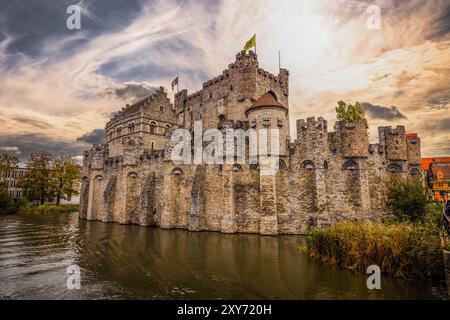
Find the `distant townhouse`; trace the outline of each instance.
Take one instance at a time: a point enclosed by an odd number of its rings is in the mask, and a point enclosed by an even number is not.
[[[450,197],[450,157],[438,157],[434,158],[422,158],[422,168],[426,173],[426,177],[427,183],[431,191],[431,196],[434,201],[442,202],[447,201]]]

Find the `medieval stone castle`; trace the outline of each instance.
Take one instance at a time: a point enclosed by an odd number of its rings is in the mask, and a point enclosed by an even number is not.
[[[289,72],[282,68],[277,76],[259,68],[256,53],[238,53],[235,60],[221,75],[205,83],[200,91],[190,94],[185,90],[177,92],[173,106],[162,87],[150,96],[119,111],[106,125],[106,143],[94,146],[84,154],[80,217],[85,219],[166,228],[178,228],[196,231],[218,231],[226,233],[257,233],[265,235],[306,233],[311,226],[327,226],[339,220],[378,219],[384,212],[385,184],[392,175],[420,175],[420,140],[416,134],[406,134],[403,126],[379,128],[379,144],[369,144],[367,123],[364,119],[354,123],[336,122],[334,132],[328,132],[327,121],[320,117],[296,121],[296,139],[290,138],[289,109]],[[279,170],[275,175],[261,175],[259,163],[214,165],[200,164],[174,164],[170,156],[173,145],[169,136],[175,128],[185,128],[192,132],[194,121],[202,121],[204,129],[252,128],[257,131],[263,128],[278,128],[280,133]]]

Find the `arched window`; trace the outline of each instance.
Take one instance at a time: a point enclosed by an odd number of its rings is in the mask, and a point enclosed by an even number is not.
[[[260,170],[260,168],[259,163],[251,163],[249,167],[250,171],[256,171]]]
[[[154,148],[154,141],[152,141],[151,144],[151,149],[153,152]]]
[[[262,123],[263,121],[263,125],[266,127],[270,126],[271,122],[269,117],[264,117]]]
[[[348,160],[346,161],[345,161],[342,167],[343,170],[357,170],[359,167],[358,163],[356,161],[352,160]]]
[[[282,127],[283,125],[283,120],[279,118],[277,118],[277,123],[278,127]]]
[[[133,178],[137,178],[138,176],[139,175],[135,172],[130,172],[128,175],[128,177]]]
[[[302,162],[301,167],[303,169],[311,170],[315,169],[315,167],[314,163],[310,160],[306,160]]]
[[[392,163],[387,166],[387,171],[390,172],[402,172],[402,166],[396,163]]]
[[[95,180],[100,181],[102,181],[103,180],[103,176],[99,175],[98,174],[95,178]]]
[[[157,124],[156,121],[151,121],[150,124],[150,133],[154,134],[155,133],[156,133]]]
[[[164,107],[162,106],[160,106],[160,112],[162,113],[164,111]]]
[[[128,132],[130,133],[134,133],[135,131],[135,123],[133,122],[131,123],[129,123],[128,126]]]
[[[165,124],[164,129],[164,134],[166,134],[169,130],[171,127],[171,125],[169,124]]]
[[[287,166],[284,160],[283,159],[279,159],[278,164],[278,168],[282,170],[287,170]]]
[[[183,170],[180,168],[175,168],[172,170],[172,174],[175,175],[181,175],[183,174]]]
[[[237,164],[235,164],[232,169],[233,172],[238,172],[242,170],[242,169],[241,165]]]
[[[325,159],[324,164],[324,169],[327,170],[328,168],[328,163]]]

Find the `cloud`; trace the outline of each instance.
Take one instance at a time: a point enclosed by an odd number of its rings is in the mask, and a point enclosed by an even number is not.
[[[433,152],[429,154],[435,157],[448,157],[448,156],[450,153],[450,139],[447,140],[434,142],[430,147],[432,147]]]
[[[425,131],[440,132],[446,133],[450,132],[450,116],[449,118],[439,119],[438,119],[434,121],[429,121],[423,122],[420,126],[424,132]],[[450,141],[450,136],[449,139]]]
[[[449,38],[450,30],[450,3],[447,2],[446,7],[443,7],[443,9],[436,12],[433,17],[430,21],[430,26],[427,32],[427,38],[429,39],[438,40],[444,38]]]
[[[389,121],[401,119],[406,119],[406,117],[400,112],[396,106],[387,107],[379,105],[374,105],[370,103],[366,102],[365,101],[362,105],[367,114],[372,118],[379,119],[387,120]]]
[[[17,115],[12,117],[12,120],[19,122],[22,124],[30,125],[31,126],[38,129],[48,129],[52,127],[52,125],[45,121],[40,120],[31,118],[25,116],[21,116]]]
[[[428,100],[427,104],[430,108],[435,110],[448,109],[449,105],[449,97],[447,96],[437,98]]]
[[[119,85],[114,88],[107,89],[107,95],[114,95],[118,98],[125,101],[136,101],[147,97],[156,91],[157,87],[151,85],[147,83],[130,83],[126,82]]]
[[[31,153],[42,151],[44,150],[55,154],[60,153],[75,155],[80,154],[86,147],[73,142],[61,140],[39,134],[31,134],[26,133],[24,134],[18,133],[20,134],[4,135],[0,136],[0,145],[3,148],[10,149],[14,148],[17,154],[20,152],[20,160],[24,163]]]
[[[105,135],[105,130],[103,129],[96,129],[91,132],[87,133],[82,136],[77,138],[76,140],[77,144],[78,142],[90,144],[100,144],[104,143]]]
[[[0,152],[7,153],[12,153],[19,154],[21,153],[19,149],[17,148],[19,147],[13,146],[4,146],[6,147],[0,146]]]

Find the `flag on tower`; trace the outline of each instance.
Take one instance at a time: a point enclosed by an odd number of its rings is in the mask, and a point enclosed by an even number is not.
[[[254,47],[256,48],[256,34],[254,34],[251,39],[246,42],[244,49],[246,52],[250,49]]]
[[[174,91],[175,84],[177,87],[178,90],[178,75],[172,82],[171,87],[172,85],[172,91]]]

